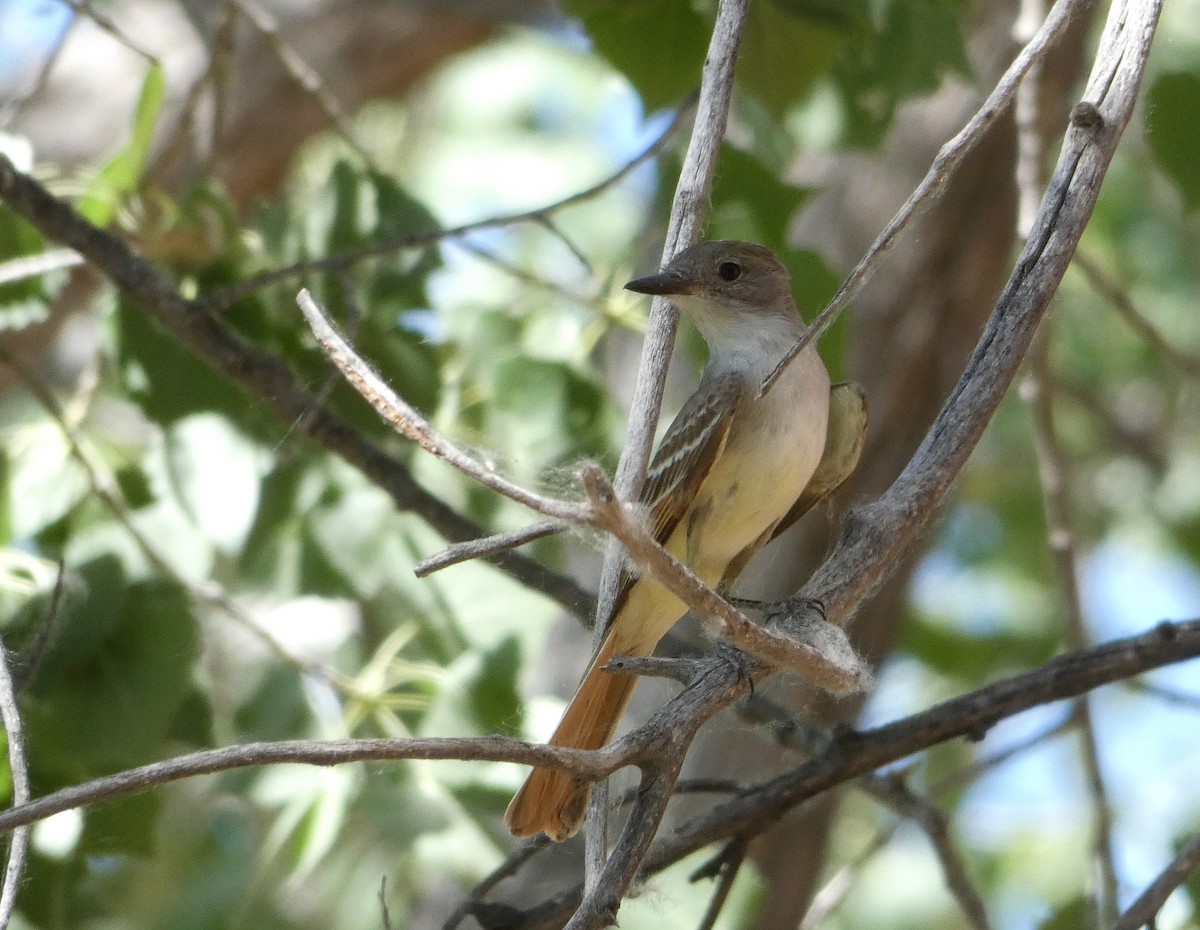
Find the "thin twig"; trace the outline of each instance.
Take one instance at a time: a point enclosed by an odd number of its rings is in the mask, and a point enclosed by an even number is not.
[[[680,106],[663,132],[644,149],[611,174],[589,187],[537,208],[513,213],[496,215],[445,229],[433,229],[378,242],[356,249],[296,263],[249,278],[237,284],[204,297],[202,303],[211,313],[219,313],[241,300],[271,285],[290,280],[313,271],[323,271],[352,266],[367,259],[409,249],[426,247],[447,239],[457,238],[476,231],[537,221],[542,217],[595,197],[619,183],[643,164],[651,160],[665,147],[691,111],[694,97],[690,96]]]
[[[705,663],[703,659],[697,658],[664,657],[652,656],[614,656],[603,666],[604,670],[645,677],[662,678],[686,684],[692,681]]]
[[[160,64],[160,59],[121,28],[112,18],[97,10],[91,0],[62,0],[77,13],[82,14],[92,21],[104,32],[108,34],[121,44],[154,66]]]
[[[705,914],[696,930],[713,930],[727,901],[735,881],[747,854],[748,841],[740,837],[734,837],[723,849],[718,857],[690,877],[690,881],[694,882],[706,877],[717,877],[717,883]]]
[[[947,888],[955,899],[973,930],[991,930],[991,925],[982,896],[968,873],[965,860],[951,841],[949,825],[944,815],[930,800],[915,793],[899,777],[870,775],[859,780],[858,784],[869,794],[918,825],[928,838],[940,863]]]
[[[449,916],[443,924],[443,930],[453,930],[479,906],[488,892],[505,879],[517,873],[524,864],[550,845],[550,839],[543,834],[539,835],[521,844],[495,869],[473,887],[471,891]]]
[[[1141,681],[1129,682],[1129,687],[1150,696],[1181,706],[1194,710],[1200,710],[1200,694],[1182,691],[1151,682]]]
[[[359,138],[350,116],[342,105],[329,89],[319,73],[310,67],[297,50],[282,37],[276,19],[251,0],[229,0],[238,11],[263,37],[287,75],[303,92],[312,98],[345,142],[374,170],[378,170],[375,159]]]
[[[569,525],[559,520],[545,520],[522,528],[450,545],[440,552],[417,563],[413,570],[416,578],[422,578],[449,567],[470,560],[493,556],[561,532],[568,529]]]
[[[1089,642],[1079,589],[1077,548],[1070,511],[1069,470],[1064,452],[1058,442],[1049,390],[1048,332],[1044,329],[1032,346],[1031,367],[1021,391],[1032,407],[1035,445],[1047,523],[1048,544],[1052,552],[1067,613],[1067,644],[1072,648],[1084,648]],[[1096,903],[1097,927],[1108,927],[1116,917],[1118,888],[1113,854],[1110,804],[1099,760],[1099,748],[1089,697],[1085,695],[1075,704],[1075,716],[1081,741],[1081,756],[1092,805],[1095,836],[1094,858],[1099,875]],[[1033,63],[1018,87],[1015,105],[1015,119],[1018,136],[1016,174],[1018,192],[1017,237],[1025,242],[1033,231],[1045,170],[1045,153],[1041,131],[1040,94],[1041,60]],[[1044,14],[1043,0],[1022,0],[1017,39],[1025,38],[1020,32],[1031,33]]]
[[[57,623],[62,607],[66,584],[66,563],[60,558],[57,565],[57,572],[48,607],[39,625],[34,639],[14,676],[14,690],[18,695],[24,692],[36,679],[38,670],[57,629]]]
[[[164,133],[165,140],[143,174],[144,184],[149,185],[160,179],[190,138],[196,122],[197,114],[204,93],[211,85],[212,107],[209,144],[203,154],[202,170],[212,174],[212,163],[219,149],[220,135],[226,109],[228,76],[233,55],[233,42],[237,16],[232,0],[221,0],[221,13],[205,68],[192,82],[179,109],[179,116],[169,133]]]
[[[12,678],[9,671],[7,652],[3,643],[0,639],[0,719],[3,723],[7,739],[14,807],[28,804],[30,796],[29,777],[25,754],[25,741]],[[24,826],[13,831],[9,845],[9,853],[0,895],[0,930],[7,930],[15,908],[17,895],[24,873],[30,828]]]
[[[902,821],[896,821],[881,830],[863,850],[834,874],[814,895],[808,911],[797,930],[816,930],[845,900],[858,876],[869,860],[889,845]],[[1065,719],[1027,738],[944,776],[930,785],[930,794],[935,798],[971,782],[981,775],[1014,757],[1062,733],[1073,724],[1069,714]]]
[[[224,771],[275,764],[339,765],[353,762],[458,759],[505,762],[563,769],[585,779],[602,777],[622,764],[622,757],[608,750],[590,751],[536,744],[499,736],[476,737],[387,739],[301,740],[249,743],[177,756],[65,788],[0,812],[0,833],[43,820],[56,813],[123,796],[179,780]]]
[[[826,926],[826,919],[844,903],[859,876],[870,861],[890,843],[899,828],[901,821],[895,821],[885,829],[881,830],[858,855],[838,869],[813,896],[806,913],[796,930],[815,930]]]
[[[450,242],[453,246],[495,267],[518,281],[549,292],[586,307],[600,309],[603,301],[595,295],[580,292],[523,268],[469,239],[460,239]]]
[[[925,176],[844,281],[829,303],[816,318],[805,334],[785,355],[760,387],[760,396],[768,392],[792,361],[810,344],[822,336],[853,297],[866,282],[905,229],[926,210],[946,186],[957,167],[1008,107],[1026,71],[1037,61],[1041,59],[1064,32],[1075,14],[1088,4],[1088,0],[1058,0],[1039,30],[1014,60],[983,104],[962,129],[939,150]]]
[[[81,265],[84,261],[83,257],[71,249],[51,249],[38,254],[10,259],[0,263],[0,285],[8,284]]]
[[[27,91],[23,91],[21,97],[15,100],[6,100],[0,112],[0,129],[4,129],[31,104],[47,85],[55,67],[68,43],[71,32],[75,30],[79,20],[77,16],[72,18],[65,27],[56,44],[43,61],[34,80],[29,85]]]
[[[1033,413],[1035,446],[1047,523],[1048,544],[1054,559],[1067,616],[1066,641],[1071,648],[1084,648],[1089,641],[1079,588],[1077,550],[1070,512],[1069,474],[1066,459],[1057,437],[1050,397],[1043,387],[1048,378],[1047,339],[1044,334],[1034,344],[1031,369],[1022,388],[1022,394],[1030,404]],[[1094,853],[1099,882],[1096,899],[1098,926],[1107,927],[1116,919],[1118,887],[1114,861],[1111,808],[1100,762],[1098,740],[1088,697],[1084,696],[1074,708],[1080,738],[1081,759],[1093,809]]]
[[[386,900],[386,875],[381,877],[379,890],[377,894],[378,904],[379,902],[381,920],[384,930],[393,930],[389,909]]]
[[[484,486],[518,503],[554,519],[586,524],[593,522],[591,510],[586,506],[537,494],[509,480],[454,445],[393,390],[346,341],[334,328],[322,309],[307,290],[301,290],[297,296],[297,302],[319,343],[347,380],[397,432]]]
[[[1196,835],[1189,840],[1169,864],[1112,926],[1112,930],[1137,930],[1148,925],[1153,929],[1156,916],[1172,893],[1200,867],[1200,835]]]
[[[1161,430],[1153,433],[1148,429],[1134,429],[1124,425],[1105,403],[1101,391],[1065,377],[1059,372],[1046,372],[1043,387],[1053,398],[1065,398],[1081,408],[1097,422],[1097,428],[1105,440],[1116,449],[1120,450],[1140,460],[1161,476],[1168,468],[1167,456],[1162,450]]]
[[[1085,253],[1076,252],[1072,264],[1081,271],[1093,289],[1107,300],[1127,323],[1155,352],[1190,378],[1200,379],[1200,358],[1182,351],[1172,345],[1135,305],[1126,290],[1103,270],[1098,263]]]

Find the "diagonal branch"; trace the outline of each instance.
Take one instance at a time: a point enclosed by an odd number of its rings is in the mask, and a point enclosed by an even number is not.
[[[803,622],[800,637],[783,636],[752,623],[733,606],[663,548],[641,524],[634,506],[621,504],[601,468],[586,463],[580,473],[590,501],[585,505],[538,494],[513,482],[458,448],[395,392],[338,333],[310,294],[302,289],[297,300],[317,340],[348,381],[395,430],[430,453],[491,490],[554,519],[607,531],[623,544],[635,561],[712,625],[723,638],[771,664],[800,670],[820,686],[836,693],[861,689],[870,676],[850,647],[842,630],[814,617]]]
[[[33,178],[17,170],[9,159],[0,153],[0,199],[48,238],[76,250],[120,291],[200,357],[273,411],[285,423],[301,423],[305,435],[350,463],[391,496],[397,509],[417,514],[448,540],[459,541],[483,536],[482,528],[421,487],[403,464],[314,400],[279,357],[263,352],[205,310],[202,303],[184,299],[170,281],[120,237],[91,226],[73,207],[56,198]],[[555,600],[568,610],[587,613],[592,597],[574,581],[516,553],[508,552],[488,559],[527,586]]]
[[[720,0],[702,73],[696,117],[675,190],[662,253],[663,265],[677,252],[699,240],[705,208],[710,198],[720,145],[724,137],[732,98],[734,73],[750,0]],[[641,352],[622,451],[615,476],[616,496],[623,501],[637,500],[644,485],[678,322],[678,311],[668,299],[658,296],[652,301],[650,319]],[[607,788],[602,785],[593,794],[587,816],[586,872],[591,886],[602,868],[607,844]],[[615,604],[620,583],[622,561],[614,547],[609,548],[603,565],[597,601],[594,644],[598,648]]]
[[[991,926],[982,896],[968,872],[965,860],[952,842],[946,817],[933,802],[911,790],[900,777],[872,775],[863,778],[859,783],[864,790],[901,816],[911,819],[925,832],[941,865],[945,882],[973,930],[990,930]]]
[[[1178,623],[1163,623],[1144,634],[1061,655],[1034,670],[997,682],[897,721],[866,731],[845,730],[835,733],[828,747],[812,760],[719,803],[652,844],[638,875],[644,880],[705,847],[738,836],[754,837],[775,827],[789,810],[832,788],[955,738],[977,739],[1001,721],[1029,709],[1078,696],[1103,685],[1124,681],[1159,667],[1200,656],[1200,618]],[[653,754],[655,740],[668,739],[673,730],[696,715],[709,716],[749,691],[749,684],[731,664],[715,663],[644,725],[609,748],[623,753],[635,740]],[[512,929],[559,926],[579,905],[581,890],[578,886],[526,911],[523,920],[510,922]]]
[[[883,583],[922,530],[956,478],[1014,378],[1036,330],[1060,282],[1094,206],[1118,140],[1132,113],[1162,0],[1141,3],[1117,0],[1112,8],[1083,101],[1074,108],[1058,162],[1038,212],[1035,225],[964,372],[914,456],[884,495],[869,505],[848,513],[838,545],[800,593],[823,601],[830,617],[845,624],[867,596]]]
[[[1156,916],[1170,895],[1200,867],[1200,835],[1192,837],[1181,849],[1171,862],[1112,926],[1112,930],[1137,930],[1147,925],[1153,928]]]
[[[905,229],[918,218],[947,185],[954,171],[992,126],[1008,109],[1027,71],[1042,59],[1064,33],[1077,12],[1088,5],[1088,0],[1058,0],[1050,14],[997,83],[990,95],[963,128],[939,150],[925,176],[844,281],[829,303],[816,318],[806,333],[785,355],[763,383],[759,396],[770,390],[783,372],[806,347],[826,332],[857,292],[863,286]]]

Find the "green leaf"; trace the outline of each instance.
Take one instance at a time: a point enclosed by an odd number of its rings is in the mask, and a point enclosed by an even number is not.
[[[1089,925],[1093,904],[1086,898],[1081,896],[1072,899],[1056,908],[1046,919],[1038,924],[1038,930],[1075,930]]]
[[[58,289],[59,283],[66,278],[60,271],[50,275],[35,275],[0,284],[0,332],[21,330],[46,319],[49,314],[49,299]],[[35,228],[4,206],[0,207],[0,262],[38,255],[46,250],[45,242]]]
[[[17,539],[24,539],[35,535],[65,515],[88,493],[90,485],[84,468],[72,457],[69,444],[58,425],[47,420],[5,434],[10,471],[9,483],[12,532]]]
[[[867,21],[860,4],[852,2],[839,9],[832,5],[762,0],[751,4],[736,74],[741,89],[756,96],[776,118],[781,116],[808,93],[816,79],[830,68],[844,44],[848,34],[861,28]]]
[[[518,690],[521,654],[519,642],[515,636],[509,636],[484,655],[477,675],[467,684],[467,694],[475,717],[483,732],[514,736],[519,736],[523,731],[523,706]]]
[[[1193,870],[1184,882],[1182,886],[1190,900],[1193,914],[1193,923],[1196,915],[1200,914],[1200,871]],[[1182,850],[1183,846],[1195,839],[1195,826],[1193,822],[1185,832],[1175,838],[1172,844],[1172,851],[1176,856]]]
[[[489,430],[493,435],[502,438],[513,455],[530,466],[526,476],[535,478],[542,467],[572,462],[582,457],[602,456],[608,450],[608,399],[600,387],[565,364],[522,356],[508,359],[496,365],[493,374]]]
[[[782,254],[787,250],[787,229],[797,210],[807,197],[809,191],[786,183],[772,170],[766,167],[758,158],[725,144],[721,149],[712,197],[711,238],[734,238],[755,241]]]
[[[267,670],[260,685],[249,699],[236,711],[235,722],[239,731],[248,739],[271,740],[294,738],[302,735],[310,718],[305,698],[303,681],[295,669],[275,664]]]
[[[582,21],[598,52],[629,79],[650,111],[678,103],[679,99],[699,86],[701,70],[711,35],[711,20],[694,9],[690,0],[564,0],[564,11]]]
[[[890,3],[880,25],[860,33],[849,43],[832,70],[846,113],[842,144],[853,147],[874,147],[892,122],[896,109],[904,100],[936,91],[946,73],[954,73],[969,78],[971,73],[960,21],[968,6],[958,0],[898,0]]]
[[[1042,633],[1001,632],[977,635],[920,618],[912,618],[903,625],[902,646],[931,668],[944,675],[971,683],[987,681],[1012,670],[1034,667],[1052,657],[1059,643],[1059,635],[1056,629],[1048,628]]]
[[[107,226],[115,214],[122,198],[138,188],[153,138],[154,129],[165,95],[165,78],[162,66],[155,62],[148,69],[137,105],[129,143],[101,169],[81,199],[77,207],[80,213],[94,225],[101,227]]]
[[[194,413],[216,410],[236,422],[246,423],[268,414],[260,402],[251,399],[228,379],[221,376],[169,334],[165,332],[140,309],[120,299],[115,317],[119,364],[126,390],[149,418],[162,425],[168,425]]]
[[[63,607],[58,638],[44,660],[27,712],[31,763],[45,780],[63,783],[161,758],[167,750],[163,741],[185,696],[191,691],[190,671],[198,649],[197,630],[190,604],[181,589],[154,580],[122,588],[111,558],[94,562],[84,573],[89,582],[88,597]]]
[[[1159,166],[1172,180],[1178,188],[1187,208],[1194,211],[1200,204],[1200,160],[1197,156],[1196,128],[1200,123],[1200,75],[1188,72],[1177,72],[1161,75],[1152,85],[1147,96],[1146,119],[1146,137],[1151,150]]]
[[[79,848],[86,855],[130,855],[148,858],[154,854],[156,846],[155,826],[163,809],[162,792],[149,791],[134,794],[91,807],[87,810]]]

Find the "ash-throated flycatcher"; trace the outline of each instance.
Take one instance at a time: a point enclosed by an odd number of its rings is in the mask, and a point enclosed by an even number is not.
[[[697,391],[687,400],[656,451],[641,498],[657,540],[708,584],[725,592],[750,559],[768,541],[841,483],[856,463],[865,422],[865,402],[857,386],[838,386],[832,395],[828,374],[813,344],[803,350],[764,398],[756,397],[763,380],[806,329],[793,300],[787,271],[770,249],[746,242],[714,241],[696,245],[677,254],[660,273],[628,282],[626,288],[643,294],[666,295],[692,320],[709,346],[710,356]],[[646,656],[688,608],[653,579],[625,576],[602,643],[550,741],[554,745],[597,749],[609,740],[636,683],[636,676],[604,671],[602,667],[616,655]],[[555,841],[574,835],[582,822],[589,790],[563,771],[536,767],[509,806],[505,818],[515,836],[531,836],[543,831]]]

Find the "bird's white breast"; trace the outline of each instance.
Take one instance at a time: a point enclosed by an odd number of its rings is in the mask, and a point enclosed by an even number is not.
[[[814,347],[802,352],[765,397],[752,401],[735,420],[724,449],[697,495],[697,516],[688,527],[687,549],[695,570],[707,583],[716,584],[731,561],[785,515],[815,472],[824,448],[828,417],[830,385],[828,375]]]

